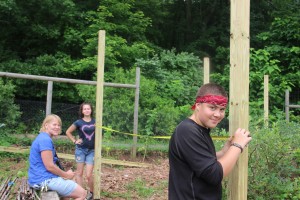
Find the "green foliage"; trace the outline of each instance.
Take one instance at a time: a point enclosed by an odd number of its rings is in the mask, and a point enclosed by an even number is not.
[[[249,92],[250,110],[250,115],[254,117],[255,116],[263,116],[264,94],[264,75],[269,75],[269,105],[272,109],[270,111],[271,115],[275,116],[283,113],[279,110],[282,106],[284,99],[285,90],[290,90],[296,85],[298,85],[296,77],[292,77],[290,73],[286,74],[287,71],[285,67],[281,66],[280,61],[276,59],[272,58],[271,54],[268,50],[264,49],[255,50],[251,48],[250,65],[250,72],[249,76],[250,82]],[[227,65],[222,73],[215,73],[211,75],[213,81],[217,82],[228,87],[229,79],[229,66]],[[298,74],[298,71],[293,73]]]
[[[0,127],[1,132],[0,137],[0,142],[1,146],[10,146],[14,145],[21,146],[30,146],[32,142],[33,139],[32,138],[24,137],[19,137],[16,135],[10,135],[14,132],[12,131],[5,130],[3,131]]]
[[[202,83],[201,57],[208,55],[211,59],[211,81],[222,84],[228,91],[229,87],[229,12],[230,6],[229,2],[194,1],[124,0],[126,1],[108,0],[93,2],[46,0],[42,2],[30,0],[26,2],[12,0],[0,2],[0,25],[5,31],[0,32],[0,71],[5,71],[18,73],[89,80],[96,80],[98,30],[106,30],[105,53],[105,80],[109,82],[134,82],[133,72],[127,73],[135,66],[140,67],[142,74],[141,81],[139,129],[143,135],[168,134],[181,119],[189,113],[188,107],[193,103],[196,90]],[[262,115],[263,97],[263,75],[268,74],[270,82],[270,111],[272,115],[271,121],[275,121],[281,116],[285,89],[292,91],[299,89],[300,71],[298,70],[300,62],[299,33],[299,2],[291,0],[281,1],[253,0],[251,4],[251,49],[250,68],[250,113],[252,119]],[[118,93],[115,88],[105,89],[104,113],[106,125],[128,132],[132,132],[132,124],[127,122],[133,119],[134,90],[122,89]],[[86,100],[95,101],[95,86],[78,86],[61,83],[54,83],[53,101],[78,103]],[[45,99],[47,85],[45,81],[14,79],[11,84],[15,86],[16,98],[40,100]],[[292,111],[291,120],[298,120],[299,110]],[[22,132],[27,130],[23,123],[17,130]],[[119,111],[126,121],[116,117]],[[115,68],[125,69],[124,73]],[[113,109],[111,105],[119,106]],[[38,111],[37,115],[44,115]],[[296,96],[295,101],[299,101]]]
[[[84,33],[84,37],[86,38],[87,44],[84,48],[84,56],[93,56],[97,54],[98,34],[98,30],[105,30],[106,34],[106,47],[105,57],[107,69],[107,72],[117,66],[122,68],[129,69],[133,66],[135,59],[141,57],[141,58],[146,57],[153,52],[145,37],[146,28],[151,24],[151,20],[147,17],[141,11],[133,9],[133,1],[131,0],[122,1],[122,2],[115,0],[104,0],[96,11],[91,11],[87,12],[87,18],[90,24]]]
[[[158,95],[164,98],[170,99],[175,102],[174,106],[180,106],[184,105],[189,104],[193,101],[198,88],[202,83],[202,76],[203,78],[202,70],[198,70],[200,69],[202,63],[198,57],[186,52],[178,53],[174,49],[170,51],[163,51],[159,56],[157,55],[150,59],[137,59],[136,65],[140,67],[142,72],[144,76],[151,79],[155,79],[159,83],[156,87],[160,94]]]
[[[160,82],[151,78],[151,70],[145,70],[145,75],[149,75],[149,79],[142,75],[141,78],[139,107],[144,109],[139,109],[139,134],[146,135],[170,135],[179,121],[187,116],[190,112],[190,107],[183,104],[194,100],[194,96],[197,90],[196,84],[200,78],[197,75],[196,67],[197,69],[199,62],[193,55],[182,53],[171,69],[168,71],[163,69],[164,64],[158,64],[162,62],[156,57],[157,61],[148,60],[141,60],[136,64],[142,68],[151,69],[147,63],[153,63],[162,73],[156,75],[161,77]],[[116,130],[123,132],[127,132],[132,133],[133,127],[133,121],[134,99],[135,91],[127,88],[119,88],[105,87],[104,91],[103,112],[103,122],[104,126],[111,127]],[[113,71],[105,73],[105,82],[134,84],[135,80],[135,70],[127,71],[115,68]],[[83,99],[95,102],[96,87],[92,86],[77,85],[78,93]],[[176,58],[174,52],[165,52],[163,55],[164,63]],[[180,73],[174,68],[186,68],[185,73]],[[190,83],[194,84],[194,87],[184,87]],[[152,74],[154,76],[157,74]],[[167,84],[171,82],[172,84]]]
[[[249,147],[249,176],[248,180],[249,190],[248,199],[297,199],[299,196],[299,179],[297,178],[300,174],[299,165],[299,158],[297,153],[299,148],[300,134],[299,136],[300,127],[298,123],[288,123],[281,121],[273,124],[270,128],[262,128],[258,126],[252,131],[253,139]]]
[[[0,164],[1,171],[0,172],[0,177],[2,181],[4,177],[7,178],[16,177],[20,178],[28,176],[27,175],[27,173],[28,167],[22,169],[21,170],[19,166],[23,166],[22,162],[23,163],[25,163],[28,158],[29,155],[27,154],[10,153],[6,152],[0,152],[1,161]]]
[[[0,79],[0,89],[1,93],[0,98],[0,124],[5,124],[5,126],[0,128],[6,128],[6,126],[13,126],[17,125],[19,117],[20,117],[21,113],[19,107],[14,103],[15,93],[15,88],[13,84],[9,81],[7,81],[7,82],[2,79]]]
[[[256,27],[266,26],[265,18],[270,25],[260,30],[256,30],[252,31],[257,33],[254,38],[254,42],[259,48],[252,48],[250,53],[250,95],[250,115],[254,118],[263,115],[263,92],[264,87],[263,85],[264,75],[269,75],[269,102],[270,112],[273,117],[273,120],[277,120],[278,116],[282,115],[282,106],[283,106],[285,90],[294,91],[296,93],[300,85],[299,78],[300,74],[299,70],[300,61],[299,46],[296,45],[300,43],[299,22],[299,2],[291,1],[277,1],[272,3],[265,1],[256,1],[254,7],[272,7],[271,14],[269,16],[264,13],[253,13],[252,17],[254,18],[255,24],[251,23]],[[229,61],[229,48],[223,47],[218,47],[214,62],[217,63],[211,75],[211,81],[219,83],[229,89],[229,72],[230,66],[228,65]],[[263,24],[255,22],[260,18],[264,18]],[[299,114],[296,110],[296,115]]]
[[[282,69],[279,65],[279,61],[271,58],[271,56],[269,52],[265,50],[252,50],[251,53],[250,64],[251,62],[250,70],[251,68],[250,79],[250,97],[252,114],[256,114],[257,115],[261,114],[263,106],[264,92],[264,88],[263,84],[264,80],[264,75],[269,75],[269,97],[270,107],[277,107],[277,108],[281,107],[286,88],[290,90],[292,85],[293,85],[292,80],[288,79],[284,76],[282,76]],[[271,113],[275,115],[274,110],[271,110]],[[260,82],[262,84],[256,84]],[[281,96],[283,98],[277,98]]]
[[[1,31],[0,36],[1,40],[0,45],[0,60],[19,59],[17,58],[25,59],[47,54],[53,54],[57,51],[63,50],[76,56],[80,55],[80,48],[79,48],[82,42],[72,31],[79,31],[83,20],[76,20],[80,19],[80,15],[72,0],[63,0],[65,1],[56,0],[34,1],[36,0],[23,1],[11,0],[9,1],[1,1],[0,6],[0,25],[4,31]],[[72,51],[68,50],[72,47]]]
[[[80,78],[78,74],[77,68],[73,67],[74,61],[69,57],[62,53],[58,53],[55,55],[44,55],[31,59],[26,62],[22,62],[17,60],[12,60],[5,62],[0,63],[0,70],[3,71],[9,71],[9,72],[42,76],[57,77],[58,74],[60,74],[60,78]],[[12,82],[15,86],[16,94],[17,92],[18,97],[34,99],[40,99],[46,97],[47,91],[47,82],[39,80],[17,79],[13,79]],[[60,83],[54,82],[53,100],[64,99],[70,101],[77,101],[78,97],[75,92],[74,85],[64,83]],[[90,79],[92,76],[86,78]]]
[[[258,35],[258,38],[263,42],[268,44],[264,49],[269,53],[271,60],[279,60],[281,65],[279,65],[281,72],[281,76],[290,81],[295,88],[298,88],[300,84],[300,80],[296,77],[299,77],[299,70],[298,70],[300,63],[300,47],[296,45],[300,43],[300,31],[299,33],[300,25],[299,20],[300,16],[299,12],[286,16],[279,17],[275,18],[268,32],[264,32]]]
[[[126,186],[128,190],[133,191],[131,192],[136,192],[139,196],[143,198],[150,197],[154,194],[155,190],[152,188],[148,186],[146,181],[139,178],[138,178],[133,182],[131,183]]]

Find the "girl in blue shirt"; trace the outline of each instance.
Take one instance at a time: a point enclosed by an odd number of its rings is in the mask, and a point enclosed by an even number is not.
[[[61,133],[61,129],[62,123],[60,117],[56,115],[52,114],[47,116],[44,120],[39,134],[32,143],[30,151],[29,160],[28,181],[30,186],[36,189],[41,189],[42,187],[46,187],[50,190],[55,191],[62,197],[71,198],[78,200],[84,200],[87,195],[87,191],[80,186],[72,180],[75,174],[72,170],[64,171],[62,170],[55,164],[58,159],[56,155],[55,150],[52,139],[53,136],[57,136]]]

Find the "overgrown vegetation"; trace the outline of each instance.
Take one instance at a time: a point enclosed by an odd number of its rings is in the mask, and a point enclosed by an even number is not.
[[[105,71],[104,78],[106,82],[127,83],[135,83],[135,67],[141,67],[141,80],[139,112],[139,133],[145,135],[170,135],[176,124],[190,113],[189,107],[193,103],[196,90],[202,83],[202,56],[209,56],[211,60],[211,81],[219,83],[228,89],[229,81],[229,2],[194,1],[188,0],[173,1],[143,0],[138,1],[132,0],[121,1],[113,0],[104,0],[100,3],[92,1],[79,2],[70,0],[38,2],[31,0],[27,3],[13,0],[0,4],[0,25],[7,30],[0,33],[0,71],[56,77],[59,71],[59,77],[89,80],[96,80],[97,33],[100,29],[106,31]],[[300,84],[298,67],[300,63],[299,32],[299,1],[264,1],[251,1],[251,20],[250,95],[250,112],[252,118],[260,118],[263,114],[263,76],[269,74],[270,120],[274,122],[283,115],[284,95],[285,90],[290,90],[293,94],[290,101],[296,104],[300,102],[298,91]],[[8,103],[6,97],[45,101],[47,92],[47,82],[18,79],[1,78],[1,84],[14,89],[4,90],[0,103],[5,109],[1,109],[0,123],[10,124],[13,132],[34,131],[36,124],[30,125],[18,121],[20,114],[15,104]],[[134,90],[127,89],[105,88],[104,95],[104,125],[125,132],[131,132],[133,128],[133,112]],[[79,104],[83,101],[95,101],[95,86],[89,86],[55,83],[53,101]],[[299,121],[299,110],[292,110],[290,120]],[[44,116],[45,111],[33,110],[38,115]],[[32,7],[38,8],[35,13],[31,12]]]
[[[280,121],[275,123],[269,128],[254,127],[253,134],[254,139],[251,143],[249,150],[249,192],[248,199],[300,199],[300,193],[299,183],[300,171],[299,145],[300,137],[300,127],[299,123],[288,123]]]
[[[138,134],[144,136],[139,138],[138,154],[146,158],[152,151],[167,153],[167,140],[152,140],[151,136],[167,136],[171,135],[177,123],[190,114],[197,88],[202,84],[202,57],[209,56],[211,63],[211,82],[216,82],[229,89],[229,17],[230,1],[198,1],[186,0],[172,1],[150,0],[104,0],[100,1],[46,0],[42,2],[33,0],[23,1],[12,0],[0,2],[0,25],[5,31],[0,32],[0,71],[27,74],[48,76],[88,80],[96,80],[97,46],[97,34],[99,30],[106,30],[105,75],[105,82],[124,83],[131,84],[135,83],[135,67],[141,68]],[[300,31],[299,1],[293,0],[280,1],[254,0],[251,3],[250,40],[251,45],[250,66],[250,91],[249,95],[250,115],[250,124],[256,124],[252,129],[253,141],[249,148],[249,199],[299,199],[299,160],[300,156],[299,143],[299,109],[290,110],[290,120],[297,123],[283,123],[284,97],[285,89],[292,93],[290,100],[292,104],[299,105],[300,71]],[[16,145],[21,146],[29,146],[32,139],[27,138],[19,139],[10,136],[14,134],[37,134],[45,113],[45,109],[33,108],[29,110],[37,117],[29,121],[21,121],[20,116],[28,114],[15,103],[15,99],[45,101],[47,92],[47,82],[0,77],[0,142],[2,146]],[[103,155],[113,157],[115,153],[130,152],[131,136],[123,133],[131,133],[133,129],[134,90],[104,87],[103,126],[111,128],[117,131],[104,130]],[[95,86],[55,83],[53,97],[53,101],[79,104],[83,101],[90,101],[95,105]],[[263,75],[269,75],[269,119],[270,127],[264,129],[263,112]],[[67,141],[60,141],[56,143],[60,150],[70,153],[74,146]],[[10,161],[17,162],[22,155],[7,153],[0,154]],[[143,180],[137,180],[131,187],[143,191]],[[225,130],[213,130],[215,135],[229,135]],[[223,120],[220,128],[227,128],[227,120]],[[222,141],[216,141],[217,148],[221,147]],[[68,126],[70,122],[63,121],[63,126]],[[61,109],[57,115],[65,114]],[[130,198],[130,194],[125,194],[124,198]]]
[[[300,136],[300,124],[292,122],[288,123],[284,121],[280,121],[275,123],[270,124],[270,127],[264,127],[257,123],[251,126],[251,133],[253,138],[249,146],[249,161],[248,165],[249,169],[248,186],[248,199],[256,200],[273,199],[300,199],[299,183],[300,171],[300,150],[299,146]],[[143,199],[148,197],[155,193],[163,192],[162,190],[166,188],[168,182],[162,182],[162,187],[149,187],[144,179],[137,179],[127,186],[128,193],[124,194],[112,193],[103,193],[105,197],[130,199],[133,193]],[[7,161],[0,165],[1,172],[0,176],[11,175],[26,176],[27,170],[27,164],[19,165],[26,168],[15,168],[18,164],[23,162],[27,163],[27,159],[28,155],[1,152],[1,157]],[[130,151],[131,140],[123,141],[119,141],[112,137],[108,140],[104,140],[102,152],[104,157],[116,158],[122,154]],[[168,146],[168,140],[158,141],[152,140],[144,141],[140,145],[141,149],[140,156],[152,156],[151,154],[155,152],[161,152],[161,155],[166,157]],[[55,143],[60,152],[69,153],[73,153],[74,146],[69,140],[56,140]],[[1,143],[27,146],[31,139],[20,139],[8,137],[1,137]],[[224,136],[229,135],[225,130],[220,130],[213,135]],[[222,147],[224,141],[214,141],[218,150]],[[226,195],[226,180],[225,182],[224,195]]]

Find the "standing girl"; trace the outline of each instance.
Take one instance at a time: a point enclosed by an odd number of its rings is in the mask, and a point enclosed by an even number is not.
[[[83,179],[84,163],[86,166],[86,172],[87,184],[89,188],[91,193],[93,194],[93,178],[94,158],[95,136],[95,119],[92,118],[93,113],[93,109],[91,104],[85,102],[80,105],[79,114],[80,119],[77,120],[67,129],[66,134],[69,139],[76,145],[75,154],[75,160],[77,164],[76,181],[79,185],[83,186]],[[76,130],[78,131],[79,139],[77,139],[71,134]]]

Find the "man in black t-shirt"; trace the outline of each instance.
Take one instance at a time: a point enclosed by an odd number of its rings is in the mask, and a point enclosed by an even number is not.
[[[169,162],[170,166],[169,181],[169,200],[218,200],[222,199],[222,179],[230,173],[243,150],[244,147],[251,141],[250,132],[240,128],[235,132],[234,137],[230,137],[220,152],[216,152],[213,142],[210,136],[210,130],[218,125],[225,116],[225,112],[228,100],[225,90],[219,85],[212,83],[208,83],[199,88],[197,94],[196,101],[192,108],[194,111],[190,117],[182,121],[176,128],[171,138],[169,148]]]

